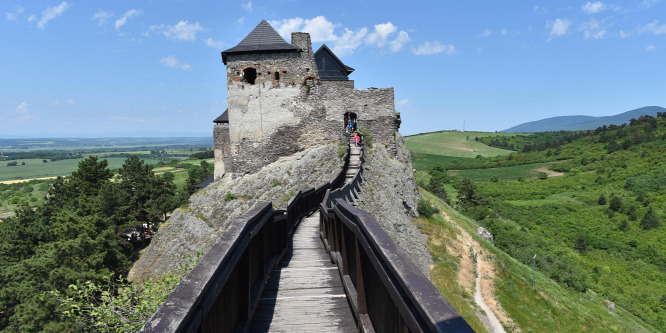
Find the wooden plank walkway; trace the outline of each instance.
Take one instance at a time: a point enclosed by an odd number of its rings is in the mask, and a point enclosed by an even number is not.
[[[319,235],[319,210],[303,220],[295,232],[288,251],[280,264],[271,274],[251,324],[250,332],[358,332],[354,319],[341,282],[337,267],[331,261],[325,250]]]

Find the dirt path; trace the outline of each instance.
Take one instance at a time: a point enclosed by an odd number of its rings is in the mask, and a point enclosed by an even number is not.
[[[537,169],[536,170],[536,171],[541,172],[543,172],[547,174],[549,178],[552,177],[563,176],[564,174],[564,173],[552,171],[546,167],[542,167]]]
[[[499,333],[506,333],[504,326],[515,328],[514,331],[520,331],[510,318],[505,313],[495,298],[494,286],[495,270],[492,260],[492,256],[484,255],[481,247],[474,239],[471,235],[461,228],[452,220],[448,214],[442,212],[443,217],[452,224],[457,226],[461,233],[461,242],[453,252],[457,253],[460,258],[460,268],[458,278],[460,284],[465,287],[470,288],[474,288],[474,298],[475,302],[483,312],[477,310],[477,315],[481,320],[490,332]],[[466,244],[466,249],[461,249],[463,244]]]
[[[5,184],[12,184],[16,183],[27,182],[33,180],[39,180],[54,179],[58,177],[53,176],[55,177],[48,177],[38,178],[26,179],[14,180],[4,181],[0,181],[0,183]]]

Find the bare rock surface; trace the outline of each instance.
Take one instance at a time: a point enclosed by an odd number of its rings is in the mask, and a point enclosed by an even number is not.
[[[366,148],[363,177],[366,181],[362,183],[361,202],[358,207],[370,213],[383,227],[387,232],[415,263],[424,274],[429,277],[429,266],[433,263],[424,237],[412,222],[413,218],[418,216],[417,209],[417,204],[419,197],[411,162],[411,156],[405,145],[403,137],[396,132],[396,145],[397,157],[393,156],[384,145],[374,145],[368,153]]]
[[[188,258],[194,255],[199,251],[206,252],[226,229],[233,219],[240,216],[263,201],[272,201],[275,209],[286,208],[287,201],[298,191],[318,187],[333,179],[341,169],[341,161],[338,154],[339,146],[328,144],[314,147],[280,159],[252,174],[240,176],[226,175],[190,197],[189,208],[175,210],[167,222],[163,224],[151,242],[131,269],[127,279],[131,281],[139,281],[171,271],[186,263]]]

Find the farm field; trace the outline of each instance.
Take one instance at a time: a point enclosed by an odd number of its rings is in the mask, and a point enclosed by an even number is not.
[[[441,156],[474,158],[478,155],[485,157],[508,155],[513,151],[491,147],[481,142],[475,140],[476,137],[495,136],[510,136],[516,134],[483,132],[462,132],[448,131],[446,132],[437,132],[414,135],[405,138],[407,146],[411,152],[422,153]]]

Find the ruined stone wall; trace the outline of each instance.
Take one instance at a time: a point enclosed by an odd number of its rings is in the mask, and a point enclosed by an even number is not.
[[[229,54],[227,58],[227,75],[230,155],[232,161],[224,162],[227,172],[241,173],[252,173],[284,156],[321,144],[339,141],[344,129],[344,114],[351,111],[357,115],[359,128],[368,129],[375,143],[395,147],[395,133],[399,125],[399,115],[395,110],[393,88],[359,90],[354,88],[354,81],[320,81],[308,33],[292,33],[292,44],[301,50],[296,53]],[[245,68],[256,68],[257,76],[253,83],[248,82],[248,78],[243,75]]]
[[[217,124],[214,128],[214,156],[215,160],[214,179],[220,179],[226,172],[226,170],[232,170],[232,163],[230,147],[229,126],[225,124]]]

